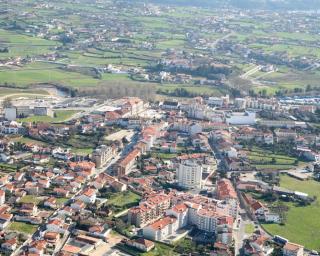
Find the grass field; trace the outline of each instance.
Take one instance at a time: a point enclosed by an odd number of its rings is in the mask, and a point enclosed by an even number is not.
[[[179,255],[178,253],[174,252],[174,247],[171,247],[167,245],[155,242],[155,248],[152,250],[148,252],[143,253],[135,248],[120,244],[118,244],[117,248],[134,256],[175,256]]]
[[[48,92],[47,92],[43,90],[36,90],[32,89],[28,90],[24,89],[20,89],[8,88],[0,87],[0,97],[1,97],[14,94],[18,94],[22,96],[24,95],[22,94],[28,94],[26,95],[33,94],[39,94],[48,95]]]
[[[257,168],[258,169],[264,169],[283,170],[292,168],[295,164],[296,158],[280,154],[273,154],[271,151],[262,149],[255,147],[249,151],[248,152],[248,158],[251,164]]]
[[[283,226],[276,224],[264,224],[263,227],[269,232],[273,234],[282,236],[288,238],[292,242],[298,243],[303,245],[309,249],[320,250],[320,223],[319,219],[320,213],[320,183],[312,180],[305,181],[301,181],[290,177],[286,175],[282,175],[280,183],[281,187],[296,191],[299,191],[307,193],[311,196],[316,196],[317,200],[309,206],[303,207],[298,206],[288,203],[288,205],[290,208],[287,214],[287,219],[285,225]]]
[[[152,153],[153,157],[157,157],[160,158],[164,160],[169,160],[174,158],[177,157],[177,154],[173,153]]]
[[[19,232],[28,234],[32,234],[36,231],[38,226],[36,225],[29,224],[21,222],[12,222],[8,228],[10,230]]]
[[[25,118],[18,119],[18,121],[23,122],[40,122],[55,123],[62,122],[66,120],[79,111],[69,110],[57,110],[59,111],[55,111],[56,115],[56,117],[42,116],[33,116]]]
[[[17,137],[19,138],[15,138],[11,141],[17,142],[24,143],[24,144],[31,143],[43,146],[48,145],[44,142],[36,140],[26,137]]]
[[[178,255],[178,254],[174,252],[174,248],[167,245],[162,244],[158,243],[155,243],[155,248],[149,252],[147,252],[140,255],[145,256],[162,256],[166,255],[171,256]]]
[[[6,30],[0,29],[0,33],[1,43],[9,49],[9,52],[5,53],[0,53],[0,59],[3,59],[11,57],[20,56],[29,56],[42,54],[52,52],[54,51],[53,46],[60,45],[56,42],[47,40],[36,37],[21,34]]]
[[[124,207],[132,203],[137,203],[140,201],[141,197],[138,195],[130,191],[125,192],[117,193],[116,193],[109,198],[107,204],[109,205],[113,205],[121,207]]]
[[[56,198],[58,204],[61,205],[62,205],[70,199],[66,198]]]
[[[79,155],[87,155],[92,153],[93,152],[93,148],[73,148],[75,147],[71,148],[71,152]]]
[[[37,197],[33,195],[25,195],[27,196],[22,197],[19,202],[20,203],[34,203],[38,205],[41,201],[42,200]]]

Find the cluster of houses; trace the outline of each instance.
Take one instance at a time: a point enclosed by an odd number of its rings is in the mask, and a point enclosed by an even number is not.
[[[108,242],[109,233],[115,223],[105,219],[115,209],[105,204],[107,199],[99,197],[108,193],[124,193],[128,190],[141,196],[141,201],[127,207],[124,220],[135,227],[134,233],[138,238],[126,239],[121,242],[124,246],[134,247],[147,252],[156,246],[152,241],[171,243],[186,235],[191,229],[211,235],[215,245],[215,250],[230,253],[230,245],[236,236],[234,227],[238,222],[238,215],[239,202],[243,205],[251,218],[263,222],[281,223],[281,216],[259,201],[242,192],[253,191],[265,192],[269,191],[301,200],[309,200],[309,196],[297,191],[285,191],[262,182],[238,181],[235,188],[229,179],[216,177],[217,165],[222,165],[228,171],[252,171],[249,159],[244,153],[242,144],[271,145],[296,141],[296,153],[311,160],[312,152],[316,152],[317,138],[306,132],[306,128],[296,127],[274,126],[270,127],[262,124],[258,119],[260,111],[283,111],[281,104],[274,99],[260,101],[249,98],[232,100],[227,96],[205,100],[199,97],[192,99],[191,103],[184,103],[165,101],[157,105],[149,105],[135,97],[127,97],[112,101],[88,114],[66,123],[57,125],[44,123],[19,124],[14,121],[2,121],[2,127],[17,125],[23,130],[12,133],[4,132],[0,145],[1,161],[7,165],[16,164],[17,172],[0,174],[0,227],[6,233],[13,221],[40,226],[35,236],[24,241],[17,238],[11,252],[24,243],[22,251],[45,253],[60,251],[62,255],[87,254]],[[67,149],[55,145],[53,141],[65,141],[75,134],[90,136],[100,129],[112,131],[90,154],[81,157]],[[245,243],[247,252],[256,251],[270,252],[262,237],[253,237]],[[45,143],[16,143],[17,135],[27,136]],[[14,241],[6,234],[10,239],[3,245],[8,247]]]
[[[168,194],[150,194],[141,201],[139,205],[130,209],[128,213],[128,221],[137,227],[142,229],[143,236],[148,239],[157,241],[168,242],[168,237],[171,242],[176,240],[183,231],[188,229],[192,226],[197,228],[198,230],[213,234],[217,237],[217,241],[227,245],[232,241],[232,233],[234,220],[237,218],[238,210],[238,202],[236,193],[230,181],[228,180],[220,180],[217,184],[216,199],[198,195],[193,195],[187,192],[183,192],[173,191]]]

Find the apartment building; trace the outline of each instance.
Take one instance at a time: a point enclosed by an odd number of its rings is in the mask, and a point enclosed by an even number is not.
[[[176,171],[176,178],[177,176],[178,185],[183,188],[190,189],[196,188],[200,189],[201,188],[202,178],[202,174],[203,170],[202,166],[195,162],[190,160],[188,160],[180,163]]]
[[[115,156],[116,152],[116,150],[115,148],[111,146],[102,145],[95,149],[95,150],[92,155],[93,162],[95,163],[97,168],[101,168],[102,167]]]
[[[181,203],[167,210],[164,217],[143,228],[143,235],[147,238],[154,240],[160,241],[170,236],[175,234],[178,230],[187,226],[188,225],[195,225],[199,229],[206,232],[213,233],[217,233],[219,227],[224,226],[231,227],[233,223],[233,217],[219,214],[214,208],[204,207],[200,204]],[[226,233],[230,233],[230,229],[228,227],[227,229]],[[219,233],[223,233],[221,229]]]
[[[141,151],[137,149],[135,149],[132,151],[118,163],[117,169],[117,173],[119,177],[121,177],[130,173],[131,170],[134,166],[136,162],[137,156],[138,158],[141,154]]]
[[[140,203],[140,205],[136,207],[131,208],[128,213],[128,219],[129,223],[133,224],[138,227],[142,227],[151,223],[161,217],[168,208],[170,207],[171,201],[169,196],[164,194],[158,194],[150,197],[144,201]]]

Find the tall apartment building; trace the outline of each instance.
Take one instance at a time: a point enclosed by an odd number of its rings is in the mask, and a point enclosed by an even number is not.
[[[203,169],[202,166],[195,162],[190,160],[188,160],[179,164],[179,165],[176,171],[176,176],[178,181],[178,185],[183,188],[191,189],[194,188],[201,188],[202,176]]]
[[[95,150],[92,155],[92,158],[97,168],[100,168],[106,164],[111,158],[115,156],[115,148],[111,146],[102,145],[95,149]]]
[[[165,210],[169,209],[170,205],[171,205],[171,201],[169,196],[164,194],[159,194],[152,196],[145,201],[140,203],[140,205],[136,207],[131,208],[128,213],[128,222],[138,227],[142,227],[149,224],[154,221],[161,217],[164,214]]]
[[[212,208],[204,208],[200,205],[185,203],[187,204],[182,203],[174,206],[173,208],[167,210],[164,217],[143,228],[143,235],[148,238],[159,241],[165,239],[171,235],[176,234],[177,230],[181,229],[188,225],[195,225],[199,229],[206,232],[213,233],[217,233],[219,226],[227,226],[231,227],[233,223],[233,217],[219,214]],[[227,239],[228,243],[231,239]]]

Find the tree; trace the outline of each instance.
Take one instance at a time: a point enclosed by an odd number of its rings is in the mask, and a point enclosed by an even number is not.
[[[310,92],[312,89],[311,85],[309,83],[306,87],[306,92]]]

